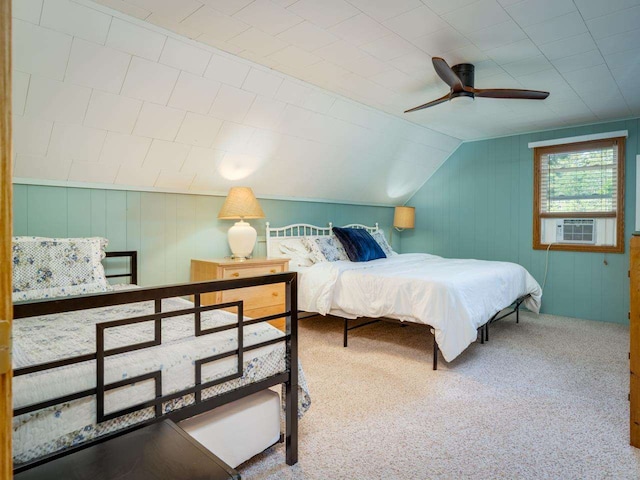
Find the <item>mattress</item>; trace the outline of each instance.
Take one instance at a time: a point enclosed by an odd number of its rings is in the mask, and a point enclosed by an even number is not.
[[[540,286],[522,266],[513,263],[462,259],[448,259],[428,254],[403,254],[367,262],[325,262],[306,268],[299,278],[299,306],[301,310],[350,318],[365,317],[387,317],[404,321],[427,324],[433,327],[436,340],[445,360],[452,361],[477,338],[477,329],[486,322],[497,312],[512,304],[516,299],[529,294],[524,306],[535,312],[539,311],[542,293]]]
[[[194,315],[185,315],[162,320],[162,345],[108,357],[105,361],[105,384],[161,369],[163,396],[194,386],[194,360],[237,349],[237,330],[233,329],[199,337],[194,337]],[[95,352],[95,325],[100,322],[134,317],[155,312],[153,302],[142,302],[132,304],[15,320],[13,327],[13,369]],[[96,402],[93,396],[15,417],[13,423],[14,462],[19,464],[151,418],[155,412],[149,408],[96,425]],[[14,381],[14,409],[64,395],[96,387],[96,369],[94,360],[55,369],[16,377]],[[284,341],[244,352],[244,376],[202,391],[203,399],[261,380],[286,370]],[[110,391],[105,396],[105,414],[154,398],[154,382],[150,380]],[[147,341],[153,338],[153,322],[148,322],[106,330],[105,349]],[[281,337],[284,333],[266,323],[244,326],[243,341],[245,347]],[[237,357],[231,356],[202,366],[202,381],[206,382],[232,374],[237,371]],[[236,315],[221,309],[202,313],[202,328],[209,328],[236,323]],[[299,368],[299,417],[309,408],[310,400],[303,372]],[[192,303],[180,298],[170,298],[162,301],[162,312],[193,307]],[[167,412],[194,403],[193,394],[163,404],[163,410]]]

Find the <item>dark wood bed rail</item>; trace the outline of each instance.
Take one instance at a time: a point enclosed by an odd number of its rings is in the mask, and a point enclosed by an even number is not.
[[[113,251],[111,252],[106,252],[106,258],[115,258],[124,257],[129,258],[129,273],[121,274],[112,274],[106,275],[106,278],[129,278],[131,284],[138,284],[138,268],[137,251]]]
[[[155,313],[137,317],[104,322],[96,324],[96,350],[92,353],[16,369],[13,373],[15,377],[88,361],[96,361],[96,386],[97,387],[15,409],[14,416],[20,415],[85,397],[96,395],[98,423],[137,411],[154,407],[155,417],[81,444],[18,466],[16,473],[141,427],[168,418],[175,421],[182,420],[279,384],[285,384],[285,422],[286,462],[290,465],[296,464],[298,453],[297,422],[298,390],[297,273],[288,272],[249,278],[229,279],[155,287],[18,303],[14,304],[14,318],[18,320],[31,317],[149,301],[154,301]],[[105,357],[161,345],[161,323],[181,315],[194,315],[195,336],[212,334],[225,330],[238,329],[238,349],[195,361],[195,386],[167,395],[162,395],[162,377],[159,371],[109,384],[104,381]],[[243,321],[243,301],[201,307],[200,296],[205,293],[278,283],[285,284],[285,312]],[[279,342],[285,342],[286,371],[257,382],[205,399],[201,398],[203,390],[244,376],[243,356],[245,352]],[[104,415],[104,396],[108,391],[142,381],[153,379],[157,388],[154,399]],[[150,341],[106,350],[104,344],[104,331],[109,328],[141,323],[155,322],[155,337]],[[282,317],[286,318],[285,336],[250,346],[243,345],[243,326],[265,322]],[[201,376],[201,366],[228,356],[237,356],[238,371],[226,377],[203,383]],[[201,329],[201,313],[230,306],[237,307],[237,322],[215,328]],[[194,296],[194,306],[176,311],[162,312],[162,300],[167,298]],[[165,413],[163,403],[191,394],[195,396],[194,403]]]

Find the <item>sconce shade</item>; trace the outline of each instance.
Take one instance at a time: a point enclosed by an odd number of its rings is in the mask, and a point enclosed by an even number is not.
[[[264,213],[251,188],[247,187],[232,187],[229,192],[227,197],[218,215],[218,219],[248,219],[265,218]]]
[[[399,206],[395,207],[394,216],[393,226],[396,228],[400,228],[404,229],[407,228],[411,229],[415,227],[415,207]]]

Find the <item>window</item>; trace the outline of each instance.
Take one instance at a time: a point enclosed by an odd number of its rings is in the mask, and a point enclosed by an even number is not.
[[[623,196],[624,192],[624,136],[534,148],[534,214],[533,243],[534,249],[546,249],[551,242],[556,250],[607,252],[624,252]]]

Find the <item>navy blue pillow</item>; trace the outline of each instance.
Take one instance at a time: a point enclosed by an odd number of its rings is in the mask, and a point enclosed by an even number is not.
[[[333,227],[333,232],[343,246],[350,260],[354,262],[364,262],[381,258],[386,258],[385,253],[369,232],[364,229],[358,228],[347,228]]]

